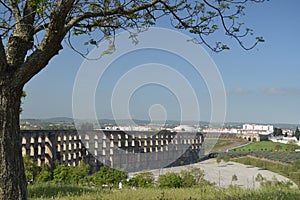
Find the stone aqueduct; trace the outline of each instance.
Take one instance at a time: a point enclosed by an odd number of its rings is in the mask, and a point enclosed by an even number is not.
[[[22,154],[30,156],[34,160],[40,165],[43,163],[47,163],[53,167],[56,161],[64,165],[75,166],[82,160],[91,165],[93,171],[96,171],[103,164],[111,167],[125,169],[128,171],[136,171],[189,163],[198,161],[204,152],[203,142],[204,140],[202,133],[173,132],[165,131],[161,131],[157,133],[152,132],[126,131],[128,132],[107,130],[99,131],[80,131],[79,133],[75,130],[21,130],[22,144]]]

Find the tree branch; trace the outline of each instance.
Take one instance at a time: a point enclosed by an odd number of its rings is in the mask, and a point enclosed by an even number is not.
[[[10,0],[11,8],[12,6],[11,10],[15,19],[16,25],[20,23],[19,22],[21,21],[21,16],[20,11],[18,5],[18,1],[14,0]]]
[[[12,12],[11,8],[10,7],[6,5],[6,3],[1,0],[0,1],[0,3],[11,12]]]
[[[8,65],[13,68],[21,67],[20,66],[24,61],[26,55],[27,55],[29,48],[30,50],[33,46],[34,40],[33,35],[34,37],[34,33],[33,30],[35,17],[36,13],[35,14],[36,7],[31,6],[28,2],[27,0],[23,9],[23,16],[21,16],[18,6],[17,2],[13,0],[11,0],[11,4],[15,20],[15,29],[10,36],[6,46],[7,48],[6,54],[7,58]]]
[[[58,2],[56,7],[52,13],[50,17],[50,22],[46,33],[42,40],[41,44],[37,48],[25,61],[21,66],[16,72],[16,80],[20,82],[17,83],[23,85],[27,82],[36,74],[43,69],[47,65],[51,58],[58,54],[62,47],[61,43],[66,34],[64,27],[65,26],[66,18],[72,7],[75,0],[62,0]]]
[[[214,6],[208,2],[206,1],[208,0],[203,0],[205,3],[206,4],[213,9],[217,11],[221,20],[221,23],[226,33],[226,35],[233,37],[239,44],[243,49],[248,50],[253,49],[259,42],[259,40],[256,41],[252,46],[248,47],[245,46],[239,38],[239,36],[238,36],[228,29],[228,28],[225,22],[224,17],[220,9]],[[258,1],[253,0],[253,1],[257,2],[261,2],[264,0],[256,0]],[[245,36],[244,34],[243,38]]]
[[[82,21],[89,18],[104,17],[110,16],[118,14],[119,15],[129,15],[139,11],[144,10],[147,8],[151,7],[160,2],[160,0],[154,0],[152,1],[130,9],[124,10],[124,7],[120,6],[114,9],[108,10],[109,11],[95,12],[88,12],[76,17],[72,18],[68,23],[66,26],[66,30],[68,31],[78,23],[81,21]]]

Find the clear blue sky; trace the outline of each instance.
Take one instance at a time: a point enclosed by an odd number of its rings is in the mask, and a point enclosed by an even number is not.
[[[217,54],[208,51],[220,70],[227,92],[227,110],[226,121],[231,122],[289,123],[300,124],[300,53],[299,49],[300,39],[300,15],[298,11],[300,2],[292,0],[284,1],[274,0],[261,4],[249,5],[246,10],[246,15],[243,21],[249,26],[253,28],[256,34],[263,36],[266,42],[259,45],[256,49],[249,51],[242,50],[235,42],[229,42],[231,50]],[[66,47],[50,63],[43,71],[32,79],[25,87],[27,95],[23,105],[24,110],[21,116],[23,118],[46,118],[62,116],[67,117],[72,117],[72,91],[76,74],[84,58]],[[165,105],[169,119],[177,119],[179,116],[178,103],[169,91],[156,85],[149,85],[138,90],[134,95],[130,104],[133,118],[148,119],[148,110],[151,105],[159,103]],[[134,64],[134,55],[125,61],[129,65],[123,68],[111,69],[104,80],[105,84],[99,84],[96,99],[96,109],[99,118],[111,118],[110,103],[111,90],[117,78],[127,71],[129,66]],[[208,95],[204,84],[200,85],[193,85],[201,102],[201,114],[203,120],[209,120],[209,110],[210,104]],[[155,60],[156,54],[152,52],[139,52],[148,55],[149,62],[154,60],[176,66],[179,61],[175,61],[165,55],[163,60]],[[180,69],[192,83],[194,78],[192,71]],[[138,60],[146,56],[140,55]],[[220,38],[210,38],[216,41]]]

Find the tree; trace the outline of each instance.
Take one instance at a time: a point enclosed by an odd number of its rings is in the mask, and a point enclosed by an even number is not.
[[[300,135],[300,131],[298,127],[297,127],[294,134],[298,141],[299,141]]]
[[[237,175],[235,173],[232,177],[232,182],[236,182],[238,179]]]
[[[222,160],[222,156],[220,155],[218,155],[216,159],[216,161],[219,165],[220,164]]]
[[[256,37],[252,46],[248,47],[241,42],[242,38],[252,34],[252,29],[244,27],[238,18],[243,15],[246,1],[228,1],[222,0],[209,2],[205,0],[199,1],[190,1],[180,0],[176,1],[158,0],[126,0],[122,1],[116,0],[50,0],[0,0],[1,7],[0,12],[1,19],[0,28],[0,134],[0,199],[27,199],[26,180],[21,150],[19,116],[22,92],[24,85],[33,77],[46,67],[49,62],[63,47],[61,43],[64,39],[75,51],[80,52],[72,46],[71,38],[80,35],[88,35],[86,44],[95,45],[102,39],[112,38],[118,31],[136,28],[141,31],[155,24],[157,20],[167,15],[171,17],[171,23],[176,29],[188,31],[196,36],[195,41],[205,45],[213,51],[218,52],[230,48],[218,40],[214,45],[208,42],[207,37],[219,31],[238,42],[243,49],[250,49],[263,41],[263,37]],[[262,2],[265,0],[247,0],[254,2]],[[98,39],[92,36],[99,36]]]
[[[283,136],[282,129],[278,128],[274,128],[273,136]]]
[[[266,180],[260,173],[258,173],[255,179],[255,181],[262,183],[263,182]]]

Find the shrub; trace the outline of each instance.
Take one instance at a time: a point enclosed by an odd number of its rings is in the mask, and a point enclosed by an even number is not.
[[[158,178],[157,182],[159,187],[164,188],[178,188],[182,187],[182,179],[179,174],[175,173],[168,173],[166,174],[160,175]]]
[[[69,172],[69,180],[73,183],[77,183],[75,184],[82,183],[84,178],[88,175],[90,170],[90,166],[89,165],[84,163],[85,162],[80,162],[78,166],[74,167],[70,167]]]
[[[185,171],[181,171],[180,175],[182,180],[182,186],[185,187],[191,187],[195,186],[197,182],[196,181],[194,177],[188,170],[183,170]]]
[[[52,180],[52,177],[51,168],[45,163],[44,162],[41,166],[41,170],[39,174],[37,175],[36,180],[38,182],[47,182]]]
[[[70,181],[70,168],[66,166],[60,164],[58,165],[57,165],[53,173],[53,182],[56,183],[69,183]]]
[[[219,164],[220,163],[222,159],[221,155],[218,155],[216,159],[216,162]]]
[[[102,166],[98,172],[96,172],[92,177],[88,178],[97,185],[99,186],[103,186],[106,185],[110,187],[117,187],[120,182],[125,183],[126,179],[127,179],[128,175],[126,172],[118,170],[106,166]]]
[[[33,182],[35,179],[38,173],[39,169],[36,162],[33,161],[29,156],[25,156],[23,159],[24,161],[24,165],[26,178],[27,182]]]
[[[223,158],[224,162],[229,162],[230,161],[230,157],[227,155],[226,154]]]
[[[137,174],[132,178],[130,180],[128,184],[129,186],[140,187],[146,188],[151,187],[153,186],[154,182],[154,176],[152,172],[142,172],[138,174]]]

